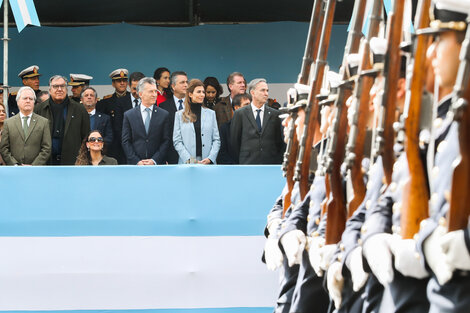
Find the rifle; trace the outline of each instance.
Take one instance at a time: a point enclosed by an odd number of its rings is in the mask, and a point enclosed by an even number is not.
[[[343,82],[338,91],[338,95],[335,104],[337,111],[332,127],[332,135],[328,143],[328,148],[327,152],[328,158],[326,168],[327,173],[326,178],[329,184],[331,191],[331,196],[328,200],[327,205],[327,216],[325,236],[325,244],[336,244],[340,239],[345,227],[346,219],[346,215],[345,194],[343,188],[343,180],[341,174],[341,166],[344,157],[347,133],[347,111],[344,106],[347,99],[351,94],[352,81],[348,81],[347,59],[350,54],[357,53],[362,36],[362,28],[364,15],[366,4],[366,0],[356,0],[354,6],[352,18],[353,29],[349,32],[344,54],[342,66],[340,70]]]
[[[465,39],[462,45],[460,56],[460,64],[454,89],[452,112],[454,120],[458,123],[459,131],[459,138],[460,156],[457,163],[454,168],[452,180],[450,199],[450,205],[448,213],[448,231],[452,231],[467,228],[469,214],[470,192],[469,194],[470,180],[470,149],[469,145],[470,141],[470,115],[468,102],[470,101],[470,28],[468,24]]]
[[[346,151],[345,165],[350,174],[353,190],[353,196],[351,200],[348,204],[348,217],[351,217],[354,212],[362,202],[365,197],[366,191],[362,166],[366,136],[367,123],[369,116],[369,94],[375,79],[376,75],[371,63],[369,41],[378,34],[382,17],[381,13],[383,9],[381,0],[374,0],[367,37],[362,40],[359,55],[361,56],[361,60],[358,71],[359,75],[355,84],[355,88],[353,93],[354,99],[352,107],[354,114],[350,129]]]
[[[313,7],[304,55],[300,73],[298,79],[298,83],[307,85],[312,63],[313,63],[313,57],[317,54],[319,42],[319,28],[322,24],[324,17],[324,11],[321,9],[323,0],[315,0]],[[284,154],[282,168],[284,175],[286,178],[288,190],[283,201],[283,217],[291,204],[291,196],[294,184],[293,177],[295,164],[298,152],[298,145],[299,145],[295,130],[295,125],[296,113],[292,113],[288,128],[288,136],[286,150]],[[288,96],[288,99],[294,104],[295,100]]]
[[[327,56],[335,10],[336,0],[328,0],[326,6],[321,9],[325,15],[323,22],[322,30],[320,38],[318,51],[314,69],[314,75],[312,79],[311,87],[305,112],[305,121],[299,147],[299,151],[295,168],[294,180],[299,181],[300,185],[300,193],[302,200],[308,192],[309,184],[309,170],[312,146],[314,141],[314,137],[318,124],[317,119],[319,106],[316,96],[320,91],[325,70]]]
[[[393,148],[394,142],[394,133],[393,124],[395,120],[396,97],[397,89],[397,82],[399,78],[400,65],[401,61],[400,56],[400,46],[402,34],[404,4],[404,0],[394,0],[393,10],[389,16],[389,21],[387,27],[387,49],[385,58],[383,74],[384,74],[384,90],[382,96],[378,99],[381,103],[379,106],[379,120],[376,132],[377,132],[375,152],[374,155],[380,154],[382,158],[385,180],[385,185],[390,185],[392,178],[393,166],[395,157]]]
[[[420,127],[420,115],[422,103],[423,88],[427,71],[425,68],[427,44],[428,40],[427,36],[416,36],[414,44],[414,53],[411,60],[412,68],[412,74],[411,79],[408,79],[405,98],[404,118],[405,120],[405,151],[408,165],[409,175],[403,188],[403,200],[400,212],[401,234],[403,239],[411,239],[419,230],[419,225],[420,221],[428,217],[428,204],[429,194],[425,166],[420,156],[419,137]],[[420,28],[425,28],[430,22],[429,12],[431,0],[420,0],[418,4],[415,25]]]

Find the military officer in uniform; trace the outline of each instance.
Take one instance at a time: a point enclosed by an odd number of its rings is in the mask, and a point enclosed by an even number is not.
[[[71,88],[72,94],[71,99],[77,102],[80,102],[81,98],[81,93],[89,84],[93,77],[83,74],[70,74],[70,80],[68,84]]]
[[[120,161],[122,158],[122,151],[120,138],[122,123],[119,119],[123,119],[124,112],[119,111],[123,109],[118,103],[118,99],[128,96],[129,91],[127,91],[128,83],[128,69],[121,68],[113,71],[108,75],[112,80],[112,85],[115,89],[114,93],[103,97],[96,105],[96,110],[110,116],[114,140],[108,147],[108,155]]]
[[[38,73],[39,68],[36,64],[22,70],[18,75],[22,80],[23,86],[29,86],[35,91],[36,97],[40,91],[39,86],[39,77],[42,75]],[[16,98],[17,92],[11,92],[8,98],[8,104],[9,118],[17,114],[18,114],[19,110],[16,102]]]

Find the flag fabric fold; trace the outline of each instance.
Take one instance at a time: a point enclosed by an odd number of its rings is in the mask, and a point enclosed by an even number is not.
[[[32,25],[40,27],[40,23],[33,0],[9,0],[10,4],[15,20],[19,33],[28,25]]]

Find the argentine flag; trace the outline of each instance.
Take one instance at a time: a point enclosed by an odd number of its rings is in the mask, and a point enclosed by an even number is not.
[[[15,20],[19,33],[28,25],[40,26],[40,24],[36,10],[33,0],[6,0],[4,1],[9,1]],[[3,1],[3,0],[0,0],[0,7]]]
[[[182,166],[140,167],[135,166],[103,167],[0,167],[0,189],[2,193],[0,210],[0,312],[92,313],[96,312],[189,313],[269,313],[275,304],[278,285],[278,275],[267,270],[260,260],[265,240],[262,235],[267,213],[283,187],[283,180],[278,166],[208,166],[186,165]]]

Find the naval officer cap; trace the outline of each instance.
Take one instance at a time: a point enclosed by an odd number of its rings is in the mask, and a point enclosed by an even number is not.
[[[70,74],[70,79],[69,86],[74,86],[89,85],[91,79],[92,81],[93,77],[83,74]]]
[[[39,67],[37,65],[33,65],[29,67],[22,70],[18,75],[21,79],[36,77],[37,76],[41,76],[38,71],[39,71]]]
[[[127,79],[128,77],[128,70],[126,69],[120,68],[122,69],[117,69],[113,71],[109,74],[109,76],[112,80],[123,79]]]
[[[319,106],[328,105],[330,105],[334,103],[337,97],[337,94],[340,86],[342,82],[341,76],[339,73],[332,71],[328,71],[327,76],[327,78],[329,85],[330,90],[328,96],[324,98],[319,102]]]
[[[436,34],[447,31],[465,31],[467,27],[467,23],[466,21],[470,12],[470,1],[466,0],[435,0],[434,3],[435,4],[434,9],[431,14],[429,27],[417,30],[417,35],[428,34]]]
[[[287,98],[288,100],[286,106],[280,108],[280,111],[284,113],[292,113],[297,112],[299,108],[303,108],[307,105],[308,97],[311,87],[308,85],[297,83],[291,88],[287,91]]]

